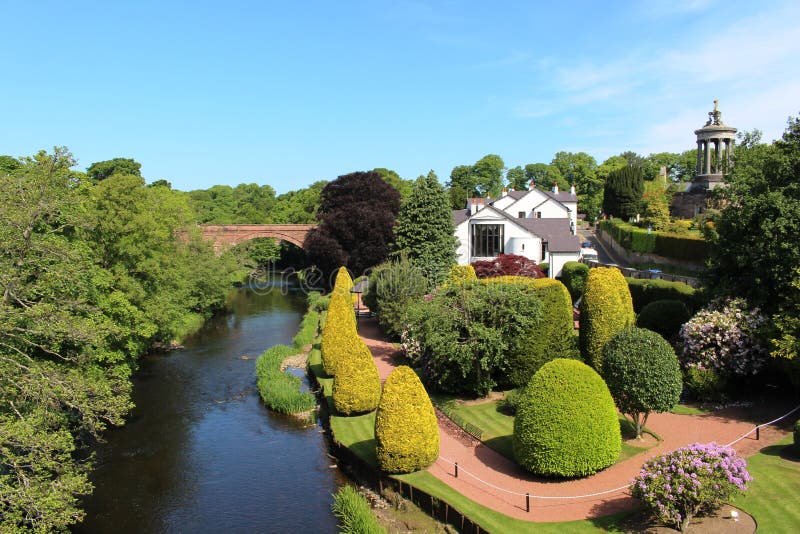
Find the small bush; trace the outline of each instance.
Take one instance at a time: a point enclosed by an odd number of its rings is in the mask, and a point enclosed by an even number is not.
[[[544,278],[545,274],[542,270],[534,261],[522,256],[510,254],[501,254],[490,260],[472,262],[476,275],[478,279],[502,276],[521,276],[533,278]]]
[[[426,294],[428,285],[422,271],[403,256],[397,260],[382,264],[375,268],[370,276],[368,289],[364,295],[364,302],[376,315],[381,326],[390,337],[399,337],[408,324],[407,311],[409,306]]]
[[[446,288],[451,286],[473,281],[478,280],[472,265],[456,265],[451,268],[447,278],[442,285],[442,288]]]
[[[697,308],[702,297],[698,290],[682,282],[671,282],[663,280],[652,280],[644,279],[626,278],[633,302],[634,309],[638,314],[642,311],[644,307],[653,302],[660,300],[677,300],[684,303],[689,310],[691,311]]]
[[[589,270],[583,298],[581,302],[581,310],[579,335],[581,354],[586,362],[591,364],[598,372],[602,372],[602,349],[606,342],[618,331],[635,324],[635,316],[632,305],[631,296],[624,278],[618,269],[614,268],[597,267]]]
[[[390,473],[407,473],[424,469],[435,461],[439,454],[439,434],[437,421],[433,406],[428,395],[419,379],[412,369],[406,366],[401,366],[392,371],[385,383],[376,415],[375,426],[376,454],[379,466],[382,471]]]
[[[688,391],[694,399],[700,402],[717,402],[725,400],[728,383],[726,376],[721,374],[714,370],[710,369],[695,367],[684,368],[683,379]]]
[[[354,343],[354,352],[347,354],[342,354],[337,362],[333,388],[333,399],[336,410],[343,415],[349,415],[373,411],[378,405],[381,393],[380,377],[369,348],[359,338],[359,343]]]
[[[339,532],[343,534],[385,534],[385,530],[379,525],[366,498],[352,486],[346,485],[340,488],[334,496],[334,500],[331,508],[338,521]]]
[[[557,477],[577,477],[592,474],[614,463],[621,452],[621,433],[615,405],[607,386],[595,371],[578,360],[556,359],[546,364],[538,371],[524,391],[514,422],[513,447],[518,462],[526,469],[538,475]]]
[[[497,404],[497,410],[506,415],[515,415],[518,409],[519,403],[522,397],[523,389],[519,388],[506,392],[503,398]]]
[[[713,443],[707,444],[696,443],[647,461],[631,486],[631,494],[644,502],[645,506],[661,521],[684,532],[693,517],[711,512],[739,493],[747,489],[746,482],[753,480],[746,468],[746,461],[738,457],[733,449]]]
[[[330,296],[322,296],[320,292],[316,291],[310,291],[307,296],[307,301],[309,309],[321,313],[327,310],[330,302]]]
[[[683,386],[680,368],[676,354],[669,343],[657,333],[642,328],[630,327],[617,333],[604,345],[602,375],[619,410],[632,418],[636,437],[640,436],[651,412],[668,412],[678,403]]]
[[[589,266],[581,262],[571,261],[565,263],[562,269],[561,280],[569,291],[572,301],[576,301],[583,293],[586,281],[589,271]]]
[[[682,325],[690,319],[690,312],[683,302],[676,300],[657,300],[648,304],[642,309],[637,318],[637,325],[657,333],[669,340],[673,340],[678,334]]]
[[[304,412],[313,409],[316,404],[313,393],[301,391],[301,378],[282,371],[280,367],[284,359],[295,354],[296,350],[292,347],[284,345],[276,345],[263,353],[256,362],[256,370],[257,386],[264,403],[271,409],[278,412],[288,414]]]
[[[351,301],[347,293],[334,290],[322,333],[322,347],[323,365],[326,373],[330,376],[334,376],[336,371],[336,365],[342,354],[346,354],[355,349],[354,345],[359,337],[357,332],[354,313]]]
[[[309,309],[303,318],[300,327],[300,329],[293,339],[293,345],[299,350],[313,342],[316,336],[319,323],[319,313],[313,309]]]

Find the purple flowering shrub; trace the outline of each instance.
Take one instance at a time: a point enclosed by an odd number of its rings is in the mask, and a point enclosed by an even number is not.
[[[664,524],[678,528],[683,532],[693,517],[707,513],[719,507],[722,502],[747,489],[746,483],[753,479],[746,469],[746,461],[738,457],[732,448],[714,443],[704,444],[696,443],[650,460],[644,464],[639,474],[632,482],[631,492],[634,497],[642,500],[648,509]]]
[[[682,352],[679,358],[684,369],[695,368],[702,370],[711,370],[723,375],[732,375],[745,376],[757,374],[765,362],[768,352],[759,342],[759,330],[766,322],[766,318],[758,309],[746,310],[744,299],[734,299],[715,303],[707,309],[701,310],[690,320],[681,327]]]

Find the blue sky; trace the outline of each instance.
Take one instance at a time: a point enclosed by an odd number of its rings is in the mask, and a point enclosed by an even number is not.
[[[118,157],[136,158],[148,180],[166,179],[182,190],[245,182],[267,183],[280,193],[352,171],[386,166],[411,179],[433,168],[444,183],[454,165],[473,163],[487,153],[501,154],[508,167],[551,160],[555,151],[587,151],[599,161],[628,149],[644,154],[693,148],[693,130],[703,125],[714,98],[719,98],[724,121],[742,130],[761,129],[767,141],[781,136],[788,116],[800,113],[800,2],[752,2],[697,0],[618,2],[325,2],[81,2],[1,1],[3,81],[0,85],[0,154],[19,156],[60,145],[69,146],[82,169],[96,161]]]

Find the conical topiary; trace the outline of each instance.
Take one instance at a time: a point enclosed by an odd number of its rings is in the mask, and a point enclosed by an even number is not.
[[[354,351],[357,347],[356,342],[360,341],[356,328],[353,308],[348,294],[334,290],[329,306],[325,323],[322,333],[321,349],[322,353],[322,361],[325,372],[330,376],[335,376],[337,362],[343,354]]]
[[[407,473],[417,471],[425,468],[435,461],[439,454],[439,434],[436,416],[431,401],[420,380],[410,367],[400,366],[393,371],[386,380],[376,415],[375,427],[376,453],[380,470],[389,473]]]
[[[359,339],[354,345],[354,351],[340,354],[337,364],[333,387],[333,399],[336,410],[344,415],[348,415],[369,412],[377,408],[381,394],[381,386],[379,374],[371,353],[366,344]]]
[[[335,279],[333,292],[340,292],[347,295],[353,304],[355,304],[357,298],[356,294],[350,292],[354,285],[354,283],[346,267],[342,266],[337,272],[337,275]]]
[[[602,378],[590,367],[580,361],[568,359],[557,359],[545,364],[534,376],[522,394],[514,422],[513,447],[518,463],[527,470],[542,476],[565,477],[587,476],[615,463],[621,451],[621,433],[615,405],[610,392]]]

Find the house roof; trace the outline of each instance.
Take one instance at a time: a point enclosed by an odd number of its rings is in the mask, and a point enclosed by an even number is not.
[[[572,235],[570,227],[570,220],[566,218],[516,218],[504,211],[490,206],[483,209],[489,209],[548,242],[548,249],[552,252],[580,252],[580,239],[576,236]],[[454,225],[459,225],[470,219],[465,210],[453,210]]]
[[[525,196],[528,192],[529,191],[520,191],[514,190],[507,192],[508,196],[509,196],[515,200],[518,200]]]
[[[469,218],[465,209],[460,210],[453,210],[453,215],[454,225],[458,226]]]
[[[559,202],[577,202],[577,195],[573,194],[569,192],[561,191],[555,193],[550,190],[539,190],[543,193],[553,199]]]

